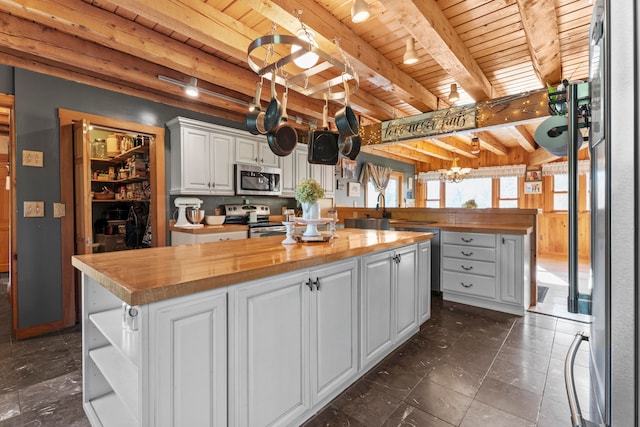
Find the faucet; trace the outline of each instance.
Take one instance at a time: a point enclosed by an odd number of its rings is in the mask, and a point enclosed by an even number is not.
[[[389,218],[391,217],[391,213],[386,211],[385,202],[385,197],[384,195],[381,191],[378,195],[376,209],[377,212],[380,208],[380,204],[382,207],[382,217],[385,218]]]

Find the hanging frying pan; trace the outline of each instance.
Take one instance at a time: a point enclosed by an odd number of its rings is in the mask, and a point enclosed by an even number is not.
[[[272,75],[271,85],[271,89],[272,97],[270,102],[266,110],[264,118],[264,127],[267,132],[271,132],[275,131],[279,124],[282,114],[282,106],[280,102],[277,98],[275,81],[275,75]]]
[[[345,138],[340,135],[338,141],[338,148],[340,152],[343,156],[347,157],[352,160],[355,160],[360,151],[361,143],[361,139],[360,135],[349,136]]]
[[[312,164],[316,164],[335,165],[338,160],[338,134],[328,130],[328,106],[327,99],[325,96],[325,105],[323,109],[323,130],[316,130],[310,133],[308,156],[308,162]]]
[[[345,79],[343,82],[345,90],[345,106],[336,113],[335,119],[335,123],[341,136],[345,137],[353,136],[358,134],[358,123],[357,118],[349,103],[349,87],[348,83]]]
[[[254,135],[265,134],[266,132],[264,128],[264,118],[265,114],[262,110],[260,101],[263,82],[262,83],[262,79],[257,85],[256,90],[256,94],[254,99],[254,103],[255,109],[249,112],[246,118],[245,123],[247,128],[250,133]]]
[[[267,133],[267,139],[269,146],[273,153],[279,156],[287,156],[295,149],[297,142],[297,130],[288,124],[288,116],[286,111],[288,96],[288,90],[284,91],[282,103],[282,115],[280,123],[274,131]]]

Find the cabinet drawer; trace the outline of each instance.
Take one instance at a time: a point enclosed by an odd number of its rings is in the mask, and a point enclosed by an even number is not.
[[[486,261],[495,262],[496,258],[496,252],[495,248],[465,246],[445,244],[442,248],[442,253],[443,257],[447,257],[479,261]]]
[[[481,275],[495,277],[496,271],[496,264],[492,262],[475,261],[455,258],[444,258],[442,262],[442,269],[462,273],[476,275]]]
[[[475,233],[453,232],[445,231],[443,234],[443,243],[448,244],[488,247],[495,248],[496,244],[496,238],[494,234]]]
[[[442,276],[443,281],[442,286],[444,291],[452,291],[458,293],[495,299],[496,297],[496,287],[495,278],[491,277],[459,273],[447,271],[443,271]]]

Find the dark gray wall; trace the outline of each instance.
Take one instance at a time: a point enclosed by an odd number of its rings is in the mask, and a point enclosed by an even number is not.
[[[10,67],[1,67],[0,72],[0,86],[5,93],[12,93],[15,86],[16,157],[20,160],[24,149],[43,151],[44,155],[44,168],[37,168],[14,165],[16,173],[17,226],[18,276],[19,327],[23,328],[56,321],[62,318],[61,291],[61,237],[59,220],[52,217],[53,203],[60,200],[59,135],[58,107],[73,110],[161,127],[173,117],[182,116],[238,128],[244,125],[213,117],[73,82],[20,69],[15,69],[15,81],[11,77],[14,70]],[[45,218],[23,218],[23,201],[45,201]],[[169,166],[167,161],[167,178],[169,175]],[[169,158],[169,146],[165,157]]]
[[[57,78],[11,67],[0,66],[0,88],[1,92],[15,95],[16,156],[20,160],[24,149],[44,152],[44,168],[37,168],[14,165],[16,173],[17,226],[18,277],[19,328],[24,328],[56,321],[62,319],[61,260],[61,240],[60,221],[52,217],[53,203],[60,200],[59,137],[58,108],[67,109],[155,126],[164,127],[166,122],[177,116],[182,116],[236,128],[243,128],[244,124],[230,121]],[[379,164],[388,164],[395,170],[404,172],[406,177],[414,174],[413,165],[390,161],[363,153],[358,158],[358,172],[363,161],[369,161]],[[45,218],[24,218],[23,201],[45,201]],[[243,203],[242,197],[202,197],[206,211],[230,203]],[[267,203],[276,214],[282,206],[295,207],[294,199],[264,198],[251,198],[251,203]],[[170,168],[169,130],[167,130],[165,148],[167,188],[169,188]],[[353,199],[346,197],[346,189],[337,193],[336,203],[351,205]],[[167,207],[166,218],[170,218],[174,210],[172,196]],[[363,196],[357,205],[364,206]]]
[[[404,175],[403,192],[404,190],[403,198],[406,198],[407,184],[408,177],[414,177],[415,173],[415,165],[385,158],[362,152],[356,159],[357,163],[356,170],[356,179],[344,179],[338,178],[338,182],[344,183],[344,189],[336,192],[335,204],[338,206],[346,206],[353,207],[354,200],[357,204],[357,207],[365,207],[365,193],[364,188],[361,188],[361,193],[360,197],[348,197],[347,190],[348,182],[356,182],[360,175],[364,164],[367,163],[389,166],[395,171],[403,173]]]

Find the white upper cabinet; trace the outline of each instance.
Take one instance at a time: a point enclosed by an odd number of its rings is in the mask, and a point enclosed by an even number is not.
[[[280,157],[273,153],[268,144],[265,136],[259,136],[248,135],[236,138],[236,163],[250,164],[253,165],[273,167],[280,168]]]
[[[294,197],[296,187],[301,180],[309,177],[309,166],[307,158],[308,154],[308,148],[306,144],[297,144],[294,152],[287,156],[281,158],[282,180],[282,197]]]

